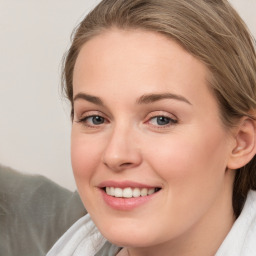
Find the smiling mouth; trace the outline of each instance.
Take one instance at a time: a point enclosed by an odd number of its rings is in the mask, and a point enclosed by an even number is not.
[[[103,189],[107,195],[114,197],[121,198],[132,198],[143,197],[151,195],[161,190],[161,188],[133,188],[129,187],[125,188],[111,187],[104,187]]]

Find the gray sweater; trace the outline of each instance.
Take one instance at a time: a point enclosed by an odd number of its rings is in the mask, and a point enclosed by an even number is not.
[[[10,168],[0,165],[0,256],[45,256],[47,252],[63,233],[77,220],[81,217],[86,214],[86,212],[77,192],[72,192],[58,185],[42,176],[36,175],[29,175],[20,173]]]

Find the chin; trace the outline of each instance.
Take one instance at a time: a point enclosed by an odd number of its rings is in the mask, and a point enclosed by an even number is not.
[[[129,234],[121,232],[117,234],[107,234],[106,239],[113,244],[118,245],[116,246],[122,247],[139,248],[148,247],[152,246],[152,244],[148,238],[150,237],[146,236],[141,236],[137,234],[134,237],[134,233],[130,234]]]
[[[142,247],[140,248],[154,246],[155,244],[159,242],[159,243],[163,242],[160,237],[156,237],[154,232],[147,229],[144,229],[137,225],[134,228],[133,225],[125,224],[127,225],[118,225],[113,224],[113,225],[100,226],[99,229],[103,236],[110,242],[120,247]]]

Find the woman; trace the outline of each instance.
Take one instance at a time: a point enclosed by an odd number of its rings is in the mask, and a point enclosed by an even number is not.
[[[187,0],[104,0],[83,20],[75,32],[72,44],[64,63],[64,89],[71,103],[72,131],[71,155],[74,174],[81,198],[90,215],[83,218],[74,225],[53,248],[49,255],[129,255],[134,256],[149,255],[205,255],[255,255],[255,230],[256,205],[256,160],[255,156],[256,150],[256,57],[252,39],[243,22],[227,1]]]

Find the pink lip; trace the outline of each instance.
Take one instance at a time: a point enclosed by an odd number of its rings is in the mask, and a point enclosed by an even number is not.
[[[158,192],[155,193],[150,195],[138,197],[126,198],[120,198],[111,196],[106,194],[105,190],[103,188],[107,187],[124,188],[129,188],[127,187],[134,188],[145,188],[149,189],[152,188],[156,188],[156,186],[153,186],[135,182],[131,181],[125,181],[119,182],[109,180],[111,181],[105,181],[99,184],[98,187],[101,194],[105,203],[112,208],[116,210],[127,211],[133,210],[133,209],[138,207],[152,200],[158,193]]]
[[[113,181],[109,180],[111,181],[105,181],[99,184],[98,186],[99,188],[110,187],[127,188],[127,187],[134,188],[148,188],[148,189],[152,188],[156,188],[156,186],[152,186],[144,184],[131,181],[123,181],[121,182]]]
[[[158,192],[155,193],[147,196],[130,198],[120,198],[111,196],[106,194],[104,190],[100,189],[100,191],[104,200],[107,205],[116,210],[125,211],[130,211],[148,202],[153,199],[153,198]]]

